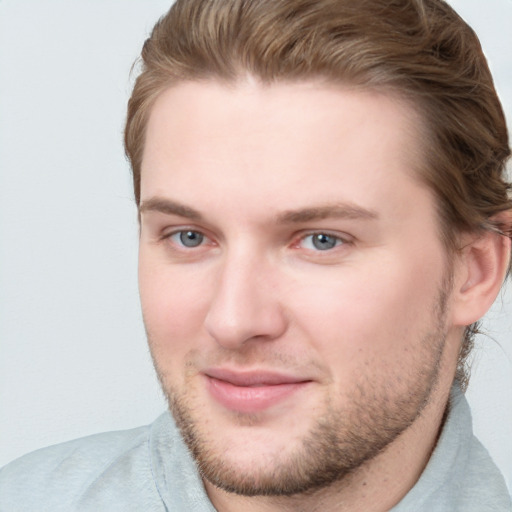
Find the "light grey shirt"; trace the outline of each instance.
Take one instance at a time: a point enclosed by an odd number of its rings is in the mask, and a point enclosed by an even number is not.
[[[155,512],[214,512],[194,463],[169,413],[165,413],[149,426],[126,431],[100,434],[36,451],[13,462],[0,470],[0,512],[58,512],[62,511]],[[418,482],[392,511],[399,512],[511,512],[512,504],[503,478],[485,449],[473,435],[469,406],[461,392],[455,387],[452,392],[448,417],[434,453]]]

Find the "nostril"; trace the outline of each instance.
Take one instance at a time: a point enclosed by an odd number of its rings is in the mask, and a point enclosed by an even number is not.
[[[205,320],[205,328],[216,342],[224,347],[234,349],[250,341],[262,342],[277,339],[286,329],[287,322],[278,305],[270,303],[260,306],[237,303],[236,310],[229,311],[219,307],[211,308]]]

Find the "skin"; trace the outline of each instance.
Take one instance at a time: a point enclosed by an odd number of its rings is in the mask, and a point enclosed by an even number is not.
[[[164,92],[156,101],[149,120],[142,169],[140,218],[141,222],[139,279],[142,308],[152,356],[172,411],[200,465],[209,497],[219,511],[244,510],[344,510],[387,511],[415,484],[434,447],[452,383],[464,324],[474,320],[458,313],[463,301],[452,291],[468,281],[468,258],[450,263],[440,239],[433,196],[414,175],[421,159],[417,118],[412,108],[389,96],[351,90],[319,82],[264,85],[246,79],[230,86],[214,82],[184,82]],[[298,381],[285,396],[262,405],[246,385],[228,387],[227,394],[236,398],[226,405],[211,389],[220,380],[210,378],[219,368],[237,376],[279,374]],[[327,234],[319,239],[324,245],[315,244],[313,235]]]

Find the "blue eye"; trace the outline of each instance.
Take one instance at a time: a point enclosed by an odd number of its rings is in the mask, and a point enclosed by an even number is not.
[[[343,240],[336,236],[325,233],[315,233],[304,237],[303,242],[304,247],[308,249],[312,249],[320,251],[327,251],[333,248],[342,244]]]
[[[171,239],[183,246],[189,248],[194,248],[199,246],[203,243],[205,238],[204,235],[196,231],[189,230],[187,231],[180,231],[171,235]]]

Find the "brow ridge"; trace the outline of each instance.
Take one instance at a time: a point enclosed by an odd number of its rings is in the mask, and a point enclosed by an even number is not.
[[[169,199],[156,196],[143,201],[141,203],[139,207],[139,215],[149,211],[153,211],[163,213],[169,215],[175,215],[194,220],[202,220],[203,216],[196,210],[190,207]]]
[[[343,218],[353,220],[369,220],[378,218],[378,214],[373,210],[349,203],[342,203],[340,204],[332,204],[294,209],[285,211],[277,215],[276,220],[278,224],[292,224],[309,222],[331,218]],[[172,200],[165,198],[156,196],[143,201],[139,207],[139,214],[150,211],[154,211],[170,215],[175,215],[194,220],[203,220],[203,215],[195,209]]]
[[[321,220],[328,218],[344,218],[352,220],[369,220],[378,218],[378,214],[374,210],[368,209],[354,204],[346,203],[340,204],[326,205],[315,207],[308,207],[300,209],[286,211],[278,215],[278,223],[288,224],[289,223],[300,223]]]

